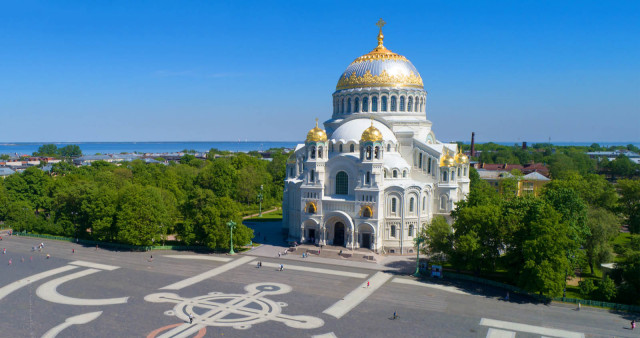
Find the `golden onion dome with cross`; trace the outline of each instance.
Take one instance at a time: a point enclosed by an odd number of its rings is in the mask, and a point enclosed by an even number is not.
[[[306,139],[307,142],[325,142],[327,141],[327,137],[326,132],[318,127],[318,120],[316,117],[316,123],[315,127],[308,132]]]
[[[458,152],[455,157],[456,162],[459,164],[467,164],[469,161],[468,157],[463,153],[462,152]]]
[[[361,136],[361,142],[379,142],[383,141],[383,137],[381,131],[374,126],[373,123],[373,119],[371,119],[371,126],[364,130],[364,131]]]
[[[424,88],[422,79],[417,70],[409,60],[403,56],[392,52],[383,45],[384,36],[382,32],[382,27],[386,24],[381,18],[376,24],[379,28],[379,33],[377,39],[379,44],[372,51],[355,59],[347,68],[340,77],[335,90],[340,90],[356,88],[383,87],[407,87],[423,89]]]
[[[445,150],[445,154],[441,157],[440,163],[440,167],[452,167],[456,165],[456,160],[454,156],[450,155],[448,151]]]

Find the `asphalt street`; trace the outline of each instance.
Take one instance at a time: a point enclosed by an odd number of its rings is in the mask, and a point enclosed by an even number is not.
[[[0,254],[0,337],[218,337],[379,337],[406,336],[433,337],[639,337],[640,331],[630,331],[629,323],[633,315],[586,308],[579,311],[570,306],[537,304],[514,296],[507,303],[494,291],[468,284],[452,285],[422,281],[397,272],[327,263],[326,259],[321,262],[260,257],[249,254],[231,256],[169,251],[141,252],[121,252],[56,241],[46,241],[42,252],[32,252],[31,248],[39,243],[38,239],[14,236],[0,241],[0,248],[7,248],[7,254]],[[193,315],[193,323],[189,325],[189,315]],[[256,267],[258,261],[264,262],[261,268]],[[284,264],[284,271],[279,271],[280,264]]]

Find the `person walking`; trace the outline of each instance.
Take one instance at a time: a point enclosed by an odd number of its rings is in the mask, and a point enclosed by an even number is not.
[[[280,264],[280,268],[279,271],[283,271],[284,267],[283,268],[283,264]]]
[[[367,281],[367,288],[371,287],[370,286],[370,281]]]
[[[72,248],[72,254],[76,253],[75,252],[75,248]]]
[[[9,258],[8,265],[12,265],[12,259],[10,259]]]
[[[189,315],[189,321],[191,325],[193,322],[194,316],[191,312]]]
[[[636,325],[635,320],[632,320],[631,323],[631,330],[634,330]]]
[[[393,316],[393,320],[397,319],[398,318],[397,313],[397,311],[394,311]]]

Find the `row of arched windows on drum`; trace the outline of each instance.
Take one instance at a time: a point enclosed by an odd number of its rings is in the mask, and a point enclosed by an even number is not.
[[[390,215],[393,216],[397,216],[398,208],[398,198],[396,197],[391,197],[390,204]],[[415,197],[410,197],[409,199],[408,210],[408,214],[411,215],[415,213],[418,207],[417,202]],[[422,198],[422,211],[426,211],[426,203],[427,199],[425,195]]]
[[[315,159],[317,155],[318,158],[323,158],[323,150],[324,150],[322,146],[318,147],[316,152],[316,148],[315,146],[311,146],[309,149],[309,153],[308,155],[310,159]]]
[[[389,100],[388,96],[381,96],[380,100],[380,104],[378,104],[378,96],[373,95],[370,99],[366,96],[362,98],[356,97],[352,100],[351,97],[334,98],[334,111],[341,114],[355,112],[353,113],[366,112],[379,112],[377,111],[385,112],[389,111],[394,112],[398,111],[403,112],[424,112],[424,97],[416,96],[408,96],[408,98],[403,95],[400,96],[392,95]]]
[[[371,146],[367,146],[364,153],[364,157],[366,160],[370,160],[373,158],[377,159],[381,159],[382,157],[382,152],[380,147],[378,146],[373,147]]]
[[[465,165],[463,168],[457,167],[457,171],[455,167],[450,170],[442,170],[441,175],[441,180],[444,182],[448,182],[450,178],[451,181],[455,181],[456,176],[456,170],[457,172],[458,177],[464,176],[467,176],[467,168]]]

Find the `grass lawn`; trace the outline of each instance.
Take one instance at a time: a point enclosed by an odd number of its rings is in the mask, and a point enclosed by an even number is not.
[[[260,222],[266,222],[277,221],[282,220],[282,210],[278,210],[270,213],[263,213],[263,217],[255,217],[246,219],[243,221]]]

